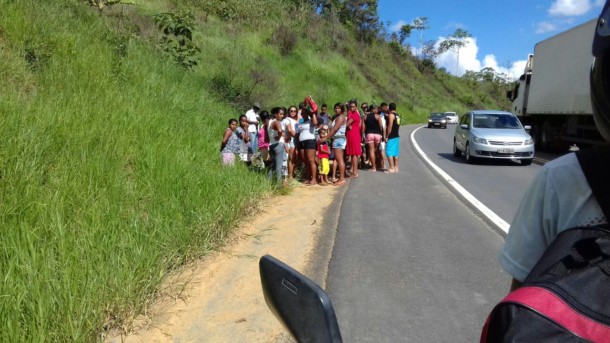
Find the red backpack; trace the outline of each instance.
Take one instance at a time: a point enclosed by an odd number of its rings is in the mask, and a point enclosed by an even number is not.
[[[606,224],[598,227],[576,228],[567,230],[558,235],[542,256],[525,280],[522,287],[511,293],[494,308],[486,321],[481,337],[481,342],[610,342],[610,225]],[[601,146],[577,152],[578,160],[590,186],[607,219],[610,219],[610,146]]]

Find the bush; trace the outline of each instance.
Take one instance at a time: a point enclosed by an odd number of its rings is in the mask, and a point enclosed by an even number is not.
[[[467,106],[469,108],[474,108],[476,104],[476,103],[472,94],[466,94],[459,97],[460,102]]]
[[[407,50],[398,42],[396,41],[389,41],[388,45],[393,54],[395,58],[395,59],[399,61],[404,59],[407,58],[408,54]]]
[[[197,64],[196,54],[201,50],[193,43],[192,39],[194,24],[194,16],[190,13],[162,13],[154,16],[155,21],[163,34],[161,41],[162,49],[172,57],[181,66],[187,69],[191,68]]]
[[[277,46],[281,55],[286,56],[290,54],[295,48],[298,41],[298,36],[296,32],[289,26],[282,23],[275,29],[269,41],[272,44]]]

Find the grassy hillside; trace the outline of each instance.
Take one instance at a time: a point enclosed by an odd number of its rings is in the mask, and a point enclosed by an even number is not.
[[[129,325],[125,320],[140,312],[154,295],[155,287],[168,271],[221,245],[243,215],[256,206],[255,200],[273,190],[264,177],[240,167],[224,169],[219,166],[218,146],[227,119],[239,116],[252,100],[260,101],[266,107],[294,104],[309,93],[319,102],[333,103],[355,97],[371,102],[394,101],[408,122],[422,122],[429,110],[463,110],[470,107],[501,107],[488,86],[455,78],[437,70],[418,71],[411,56],[399,56],[381,40],[365,45],[356,41],[350,31],[337,23],[326,21],[307,10],[272,0],[244,1],[151,1],[130,5],[119,4],[99,10],[84,1],[52,0],[43,2],[0,0],[0,115],[0,268],[3,276],[0,286],[0,341],[5,342],[53,341],[74,342],[98,340],[109,325]],[[157,27],[153,16],[170,11],[182,18],[186,10],[193,14],[193,44],[201,50],[192,55],[198,64],[189,69],[175,61],[176,54],[164,52],[163,34]]]

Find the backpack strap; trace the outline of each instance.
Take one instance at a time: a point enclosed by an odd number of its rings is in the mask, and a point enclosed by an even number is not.
[[[607,341],[610,334],[610,327],[603,323],[583,315],[581,312],[575,309],[561,297],[547,289],[535,286],[525,286],[509,294],[498,306],[504,303],[511,303],[518,304],[535,312],[583,339],[587,341],[596,342]]]
[[[603,145],[577,151],[576,155],[589,185],[603,212],[606,218],[606,220],[610,222],[610,184],[609,180],[610,176],[610,145]]]

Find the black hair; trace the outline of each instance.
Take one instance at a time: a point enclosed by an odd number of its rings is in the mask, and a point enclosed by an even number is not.
[[[247,121],[247,116],[242,114],[242,115],[239,116],[239,122],[241,122],[243,118],[246,118]]]
[[[275,107],[271,109],[271,113],[272,115],[276,115],[281,109],[280,107]]]
[[[262,112],[261,110],[260,117],[262,121],[264,121],[268,119],[269,117],[269,112],[265,110],[263,110]]]
[[[230,120],[229,118],[228,125],[230,125],[234,122],[236,124],[238,123],[237,119],[233,118],[231,118]]]
[[[305,107],[304,106],[301,110],[301,114],[302,116],[307,115],[305,116],[311,117],[312,112],[311,111],[309,108]]]
[[[340,108],[342,113],[346,112],[345,111],[345,105],[341,103],[336,103],[333,108],[339,107]]]
[[[388,106],[388,104],[384,102],[383,101],[380,105],[380,107]]]
[[[389,110],[393,111],[391,110],[394,110],[395,112],[396,108],[396,104],[394,103],[390,103],[389,106]]]
[[[377,108],[377,106],[373,104],[369,106],[368,109],[372,111],[372,110]]]
[[[321,107],[325,107],[328,108],[327,104],[325,103],[324,102],[321,106]]]

